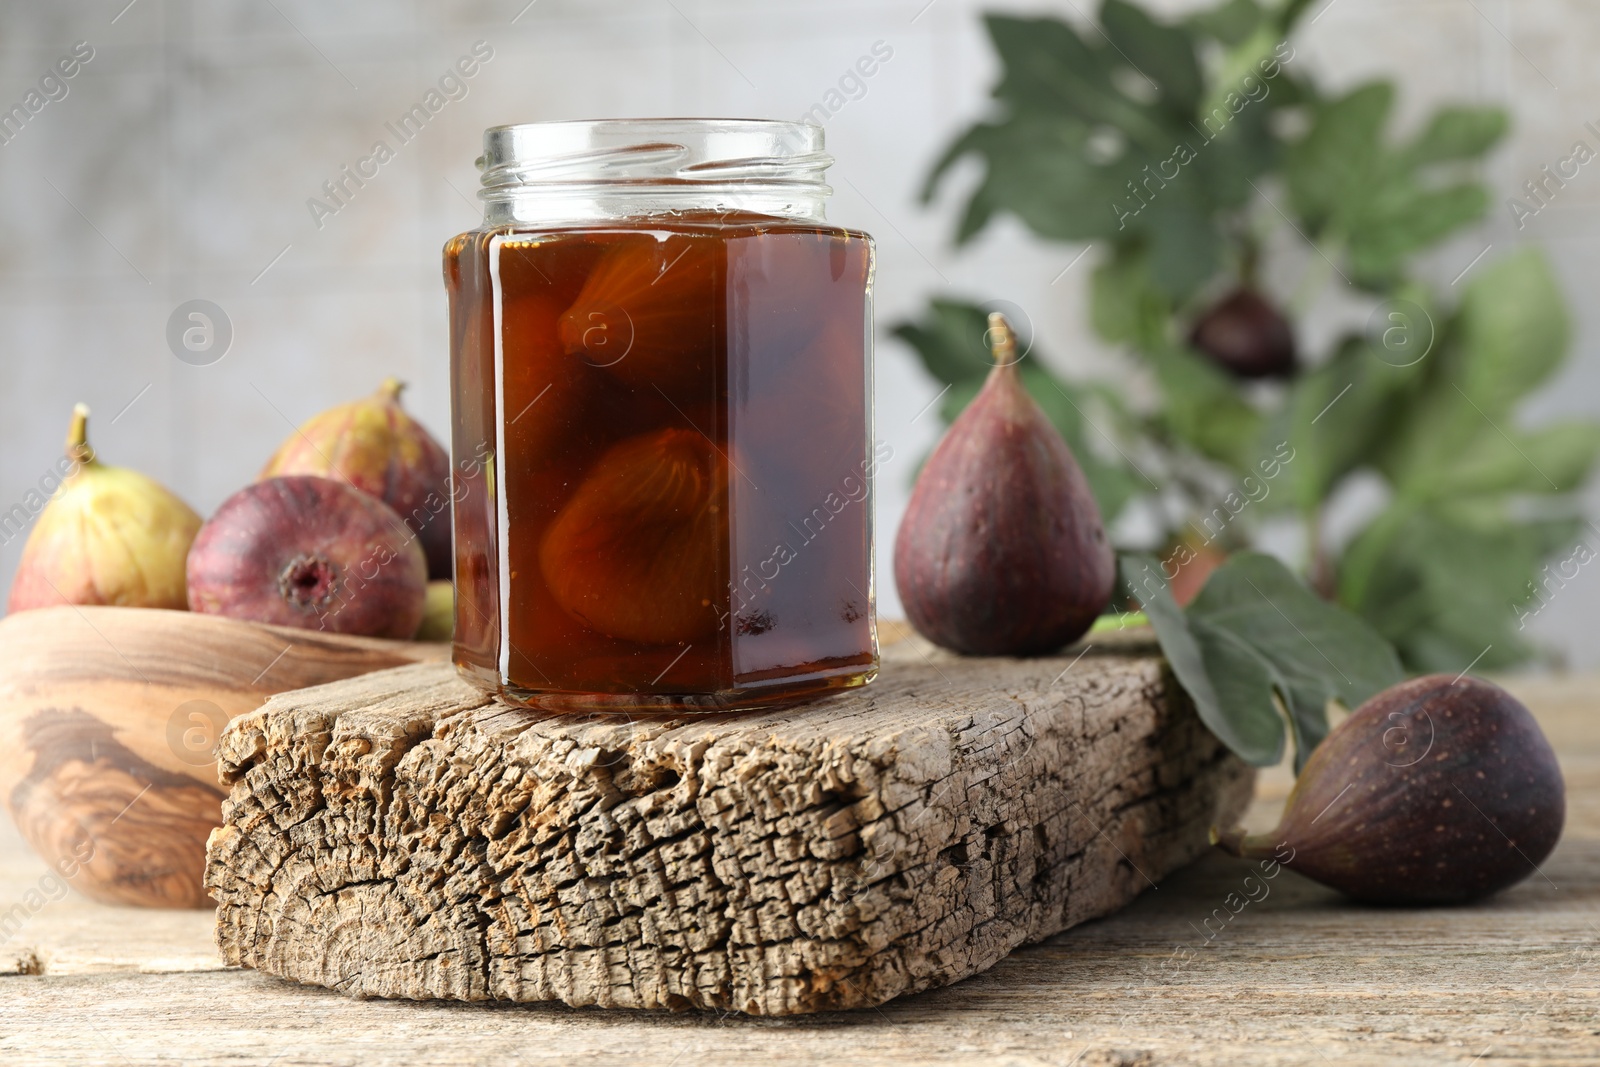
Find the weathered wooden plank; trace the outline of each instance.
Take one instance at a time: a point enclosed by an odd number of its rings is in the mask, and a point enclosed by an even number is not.
[[[875,1005],[986,971],[1013,949],[1114,910],[1205,850],[1208,827],[1243,810],[1254,775],[1205,731],[1149,651],[1026,661],[942,658],[911,642],[890,650],[876,685],[810,706],[751,716],[625,722],[613,717],[531,715],[487,700],[441,665],[410,666],[280,696],[231,724],[220,745],[220,773],[231,792],[209,851],[207,882],[219,903],[218,939],[227,961],[361,996],[563,1002],[578,1006],[729,1009],[771,1016]]]

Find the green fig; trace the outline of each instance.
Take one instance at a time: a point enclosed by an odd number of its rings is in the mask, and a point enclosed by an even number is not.
[[[950,427],[920,472],[895,541],[894,575],[908,619],[919,633],[945,648],[972,655],[1036,655],[1060,649],[1081,637],[1112,601],[1116,563],[1096,501],[1068,445],[1024,387],[1016,365],[1014,334],[1002,315],[993,314],[988,322],[995,363],[981,391]]]
[[[454,583],[446,578],[427,582],[423,619],[413,639],[417,641],[446,642],[452,640],[454,628]]]
[[[1213,833],[1214,842],[1235,856],[1276,861],[1354,898],[1377,903],[1420,904],[1456,903],[1486,896],[1528,877],[1551,852],[1560,836],[1565,816],[1564,784],[1555,755],[1530,712],[1506,691],[1478,678],[1429,675],[1398,684],[1372,697],[1322,740],[1299,775],[1278,828],[1266,834]]]
[[[9,612],[61,605],[111,605],[185,610],[185,559],[202,519],[173,493],[138,471],[102,465],[86,441],[87,406],[75,406],[66,445],[68,473],[40,515],[25,545],[8,600]]]
[[[389,504],[421,542],[432,578],[449,578],[452,572],[450,501],[450,459],[443,447],[401,407],[399,400],[404,384],[391,376],[370,397],[333,407],[309,419],[287,438],[258,475],[258,481],[285,475],[316,475],[343,481]]]

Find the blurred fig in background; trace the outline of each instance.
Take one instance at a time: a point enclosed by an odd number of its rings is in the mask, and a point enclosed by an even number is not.
[[[339,481],[315,476],[284,476],[259,482],[231,496],[200,529],[188,558],[189,605],[194,611],[274,624],[355,635],[408,639],[415,635],[424,616],[427,582],[423,550],[394,512],[379,499]]]
[[[454,589],[452,580],[431,580],[427,585],[423,620],[413,639],[418,641],[447,642],[452,640],[454,628]]]
[[[1199,593],[1212,573],[1228,559],[1228,554],[1210,543],[1191,535],[1177,540],[1169,546],[1163,557],[1163,573],[1168,575],[1170,592],[1175,602],[1181,607],[1187,606]]]
[[[9,597],[8,610],[14,612],[63,604],[185,609],[185,558],[201,524],[200,517],[173,493],[140,472],[101,464],[86,441],[87,406],[80,404],[74,408],[63,460],[57,464],[61,485],[41,511],[25,545]]]
[[[259,480],[285,475],[316,475],[342,480],[376,497],[391,507],[422,542],[431,578],[446,578],[452,576],[449,457],[444,448],[400,406],[399,397],[405,385],[391,376],[372,396],[329,409],[307,421],[286,439],[259,474]]]
[[[1052,652],[1079,638],[1110,603],[1116,566],[1095,499],[1068,445],[1025,389],[1017,369],[1014,335],[1002,315],[990,315],[989,334],[995,362],[981,391],[953,423],[922,469],[897,535],[893,568],[909,622],[930,641],[960,653],[987,655],[1031,655]]]
[[[1291,325],[1280,311],[1252,288],[1241,287],[1217,303],[1196,322],[1191,333],[1190,342],[1222,368],[1239,378],[1291,377],[1296,368],[1296,347]]]

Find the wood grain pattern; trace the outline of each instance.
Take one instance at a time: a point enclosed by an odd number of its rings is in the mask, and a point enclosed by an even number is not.
[[[359,999],[219,964],[209,912],[102,906],[72,892],[38,895],[50,872],[0,818],[0,1018],[0,1053],[9,1063],[169,1064],[175,1054],[193,1065],[303,1067],[581,1064],[591,1067],[801,1067],[820,1063],[896,1067],[1240,1067],[1585,1067],[1600,1062],[1600,930],[1600,675],[1565,678],[1500,680],[1533,709],[1560,756],[1569,791],[1568,831],[1540,874],[1479,905],[1418,910],[1358,906],[1287,871],[1272,883],[1272,895],[1235,915],[1214,940],[1196,931],[1254,867],[1214,851],[1165,879],[1126,909],[1014,952],[981,976],[869,1010],[780,1018],[571,1009],[559,1004],[511,1005]],[[1254,831],[1274,826],[1291,780],[1287,767],[1264,771],[1245,824]],[[1193,955],[1182,967],[1161,966],[1185,949]]]
[[[208,907],[201,881],[205,838],[220,821],[222,793],[216,778],[214,744],[227,720],[255,708],[271,694],[446,655],[445,646],[349,637],[276,627],[186,612],[114,607],[61,607],[16,613],[0,620],[0,793],[22,833],[48,862],[83,863],[75,883],[82,892],[107,901],[171,907]]]
[[[220,745],[225,824],[211,838],[207,882],[219,902],[218,939],[227,961],[362,996],[563,1002],[579,1006],[730,1010],[773,1016],[875,1005],[985,971],[1016,947],[1115,910],[1206,849],[1209,825],[1236,817],[1246,803],[1254,773],[1221,747],[1169,685],[1161,659],[1147,652],[1025,660],[937,658],[917,641],[889,649],[873,687],[789,711],[673,720],[528,714],[490,701],[443,666],[417,665],[279,696],[230,725]]]

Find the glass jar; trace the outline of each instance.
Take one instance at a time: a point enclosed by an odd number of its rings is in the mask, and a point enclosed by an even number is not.
[[[823,130],[807,124],[754,120],[665,119],[533,123],[489,129],[481,160],[485,224],[448,242],[443,261],[451,314],[456,605],[454,659],[465,676],[512,703],[554,709],[720,711],[778,704],[872,680],[878,661],[874,606],[870,377],[873,246],[870,236],[825,223]]]

